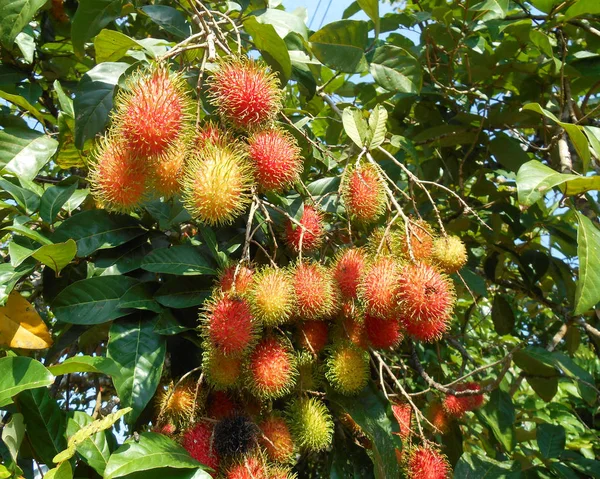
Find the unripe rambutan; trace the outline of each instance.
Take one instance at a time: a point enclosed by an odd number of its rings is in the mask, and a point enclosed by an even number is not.
[[[349,342],[341,342],[331,347],[327,360],[325,364],[326,370],[325,376],[334,389],[341,394],[349,396],[356,395],[362,391],[367,384],[370,377],[369,361],[369,357],[368,353]]]
[[[296,399],[289,404],[287,411],[289,427],[295,442],[299,447],[308,451],[313,451],[317,452],[326,449],[332,442],[334,426],[333,420],[329,411],[323,402],[315,398],[307,398],[306,397]]]
[[[334,284],[332,276],[326,268],[316,263],[307,262],[297,264],[293,272],[293,276],[292,280],[296,298],[296,310],[298,315],[301,319],[312,320],[317,320],[326,319],[335,313],[338,304],[337,291]]]
[[[92,195],[105,209],[121,212],[128,212],[140,207],[146,199],[146,186],[148,179],[148,166],[138,158],[134,156],[122,143],[113,136],[102,138],[94,155],[94,159],[90,166],[89,177]]]
[[[302,251],[312,251],[319,248],[324,238],[324,228],[321,215],[312,205],[305,205],[302,216],[299,222],[301,226],[293,223],[289,219],[286,227],[285,234],[286,242],[291,249],[298,253],[302,247]]]
[[[243,212],[251,200],[250,188],[253,182],[251,166],[243,149],[236,143],[225,146],[208,145],[204,148],[193,153],[188,162],[182,182],[182,194],[185,207],[192,216],[210,225],[220,225],[230,223]]]
[[[248,386],[254,395],[262,399],[273,399],[281,397],[288,393],[294,385],[297,373],[292,352],[290,348],[285,344],[283,340],[270,336],[263,339],[259,342],[249,358],[248,369]]]
[[[290,318],[294,309],[294,291],[290,275],[288,271],[284,269],[279,269],[272,267],[265,267],[256,274],[248,295],[248,299],[253,315],[266,326],[271,327],[286,323]]]
[[[454,417],[459,418],[464,415],[465,412],[479,408],[484,403],[484,396],[481,394],[470,396],[456,396],[452,394],[449,394],[444,397],[443,406],[444,410],[450,415]],[[455,391],[460,391],[473,390],[477,391],[481,390],[481,386],[479,384],[472,382],[467,383],[455,386]]]
[[[297,475],[289,467],[278,465],[271,465],[269,468],[269,479],[297,479]]]
[[[214,391],[209,396],[207,400],[207,408],[206,413],[207,417],[218,420],[231,416],[236,414],[239,409],[238,404],[232,400],[228,394],[222,391]]]
[[[297,335],[299,345],[313,354],[317,354],[324,348],[328,341],[328,324],[321,321],[304,321],[298,325]]]
[[[437,429],[439,433],[444,434],[449,430],[450,423],[450,419],[444,409],[441,403],[436,401],[429,404],[426,411],[426,416],[429,422]]]
[[[188,383],[182,383],[176,387],[172,382],[165,388],[160,388],[157,397],[157,408],[159,416],[164,418],[168,421],[178,425],[186,424],[193,420],[194,415],[197,403],[197,399],[194,388]]]
[[[283,94],[279,87],[279,82],[275,74],[268,71],[262,63],[241,58],[221,62],[218,68],[208,80],[211,103],[215,106],[222,117],[235,126],[248,129],[262,125],[274,118],[280,110]]]
[[[211,423],[205,422],[198,422],[194,427],[186,431],[182,436],[181,441],[182,445],[192,457],[202,464],[207,466],[217,471],[219,466],[219,457],[214,447],[213,435],[214,427]]]
[[[289,462],[293,459],[294,451],[294,444],[286,421],[278,415],[272,414],[260,423],[259,427],[262,434],[259,438],[259,442],[264,448],[269,459],[276,462],[283,463]]]
[[[459,271],[467,262],[467,252],[466,247],[462,240],[456,236],[447,236],[438,238],[434,241],[433,252],[433,260],[436,265],[447,274],[451,274]]]
[[[236,386],[242,371],[242,359],[238,357],[226,355],[218,349],[214,348],[207,348],[203,354],[202,366],[206,381],[217,390],[228,389]]]
[[[248,350],[255,340],[257,331],[256,324],[252,316],[247,302],[243,299],[227,295],[220,295],[206,303],[204,317],[204,330],[206,338],[211,345],[225,355],[239,355]]]
[[[263,191],[282,191],[289,187],[298,180],[303,167],[302,163],[301,152],[293,136],[281,129],[271,129],[258,132],[249,138],[249,154],[254,166],[256,182]]]
[[[150,177],[149,181],[151,189],[154,195],[169,198],[178,193],[181,189],[181,181],[183,177],[184,168],[187,152],[185,146],[177,144],[175,148],[170,148],[166,153],[158,159],[149,167]]]
[[[368,164],[364,164],[352,169],[346,173],[342,186],[342,197],[348,214],[359,222],[366,223],[371,223],[375,221],[384,213],[386,206],[386,198],[384,186],[378,170],[374,165]]]
[[[408,232],[410,240],[410,250],[409,247],[406,235],[406,231],[403,227],[398,230],[400,234],[401,244],[401,250],[405,259],[414,259],[414,261],[429,261],[432,256],[433,248],[435,237],[429,224],[422,220],[418,220],[414,222],[411,222],[408,227]],[[412,250],[412,258],[409,251]]]
[[[398,280],[399,276],[399,268],[395,260],[390,257],[382,256],[375,260],[362,277],[359,288],[359,296],[365,306],[366,312],[371,315],[379,316],[385,318],[393,315],[397,307]]]
[[[253,449],[256,445],[259,431],[257,426],[248,417],[241,415],[234,415],[223,418],[215,425],[214,432],[214,443],[215,449],[220,457],[229,457],[245,455]]]
[[[298,375],[296,387],[299,391],[314,390],[318,390],[323,381],[321,368],[319,366],[314,356],[307,351],[296,352],[295,356],[296,366],[298,371]]]
[[[394,349],[399,345],[403,338],[399,321],[394,318],[386,319],[366,314],[364,324],[365,332],[369,342],[374,349]]]
[[[123,138],[129,149],[141,158],[154,158],[166,153],[169,147],[188,137],[192,130],[191,122],[194,105],[187,91],[185,80],[178,74],[171,73],[167,68],[160,66],[155,66],[148,70],[140,70],[132,76],[128,83],[128,90],[121,90],[115,101],[114,127],[119,136]]]
[[[394,417],[399,425],[400,431],[398,434],[403,440],[407,439],[411,433],[412,414],[412,406],[408,403],[393,403],[391,407]]]
[[[194,140],[194,145],[197,150],[201,150],[207,146],[211,145],[219,147],[225,146],[233,141],[229,134],[218,127],[212,121],[208,121],[198,128]]]
[[[446,457],[435,447],[428,445],[413,448],[409,450],[406,459],[405,468],[405,472],[408,479],[448,479],[451,475],[451,469]]]
[[[351,248],[343,251],[337,258],[334,264],[333,270],[333,274],[341,293],[344,298],[351,299],[356,299],[361,277],[366,269],[367,259],[363,250],[355,248]]]
[[[226,267],[221,273],[219,277],[219,284],[221,291],[225,293],[232,292],[236,294],[242,295],[247,292],[253,280],[254,274],[253,269],[243,265],[232,264],[232,265]]]
[[[245,458],[240,461],[236,462],[230,466],[225,476],[225,479],[269,479],[269,473],[267,465],[262,458],[255,456],[251,456]]]

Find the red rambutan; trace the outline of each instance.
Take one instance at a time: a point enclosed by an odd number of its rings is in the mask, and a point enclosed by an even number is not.
[[[366,313],[386,318],[393,315],[397,307],[397,301],[399,270],[398,266],[395,260],[390,257],[382,256],[373,263],[362,277],[359,287],[359,296],[365,306]]]
[[[250,456],[245,458],[241,461],[236,462],[230,466],[225,476],[225,479],[269,479],[268,467],[262,459],[254,456]]]
[[[189,453],[192,457],[202,464],[207,466],[217,471],[219,466],[219,458],[214,448],[213,441],[213,435],[214,427],[211,423],[205,422],[198,422],[194,427],[186,431],[181,438],[182,445]]]
[[[408,232],[410,240],[410,249],[412,250],[414,261],[428,261],[431,259],[433,252],[435,237],[431,228],[425,221],[419,220],[409,224],[408,228]],[[401,242],[401,250],[405,258],[410,258],[408,243],[405,229],[401,228],[399,231],[399,238]]]
[[[341,293],[344,298],[352,299],[357,297],[358,288],[361,277],[366,267],[367,261],[366,256],[363,250],[355,248],[345,250],[336,260],[333,269],[333,274],[338,284]]]
[[[316,263],[305,262],[297,264],[293,272],[293,283],[296,299],[297,314],[302,319],[311,320],[326,319],[332,315],[336,310],[338,301],[336,289],[331,275],[327,269]]]
[[[304,321],[298,325],[298,341],[301,347],[309,351],[314,354],[318,354],[325,346],[328,340],[328,323],[321,321]]]
[[[283,463],[289,462],[293,458],[294,450],[294,444],[286,421],[278,415],[273,414],[260,423],[259,426],[262,434],[259,438],[260,444],[264,447],[269,459],[276,462]]]
[[[361,348],[366,350],[369,346],[367,334],[366,335],[364,318],[354,317],[347,317],[342,320],[341,325],[342,335],[352,343]]]
[[[224,269],[221,273],[219,279],[219,285],[222,292],[226,293],[231,292],[242,295],[246,293],[252,283],[254,273],[253,269],[243,265],[232,264]],[[236,274],[236,268],[237,270],[237,277]],[[234,283],[234,277],[235,279],[235,286]]]
[[[484,403],[484,396],[481,394],[470,396],[456,396],[452,394],[449,394],[444,397],[443,406],[444,410],[450,415],[459,419],[465,412],[479,408]],[[481,390],[481,386],[479,384],[472,382],[463,384],[453,387],[457,391],[473,390],[477,391]]]
[[[281,397],[288,393],[294,385],[296,380],[297,372],[291,348],[286,345],[283,340],[270,336],[261,340],[257,345],[249,358],[248,369],[248,386],[255,396],[264,399],[273,399]]]
[[[176,431],[177,430],[175,426],[171,423],[164,423],[161,425],[159,425],[152,428],[152,431],[161,434],[168,436],[172,436]]]
[[[429,422],[437,429],[439,433],[444,434],[449,430],[450,423],[450,419],[441,403],[437,401],[433,401],[435,402],[430,403],[426,411],[426,416]]]
[[[400,329],[400,324],[398,320],[393,318],[386,319],[371,315],[366,315],[364,322],[364,329],[369,342],[374,349],[385,349],[396,348],[404,338]]]
[[[221,147],[225,146],[232,140],[227,133],[222,130],[212,122],[208,121],[199,128],[197,129],[194,143],[197,150],[200,150],[210,145]]]
[[[451,473],[451,469],[446,457],[433,446],[427,445],[413,448],[408,452],[406,460],[405,469],[406,475],[408,479],[446,479],[450,477]]]
[[[229,394],[223,391],[213,391],[209,396],[206,403],[207,405],[206,413],[207,417],[218,420],[235,415],[238,412],[239,408],[238,404],[233,400]]]
[[[312,205],[304,205],[303,215],[299,221],[301,226],[288,221],[285,232],[286,242],[291,249],[297,252],[302,248],[302,251],[312,251],[320,247],[324,236],[324,228],[321,215]]]
[[[398,423],[400,430],[398,434],[403,440],[407,439],[411,433],[412,411],[412,406],[408,403],[395,403],[391,405],[392,411],[395,418]]]
[[[386,199],[384,186],[379,173],[376,167],[370,164],[366,164],[352,169],[346,175],[342,187],[342,195],[348,214],[359,222],[366,223],[371,223],[384,213],[386,205]]]

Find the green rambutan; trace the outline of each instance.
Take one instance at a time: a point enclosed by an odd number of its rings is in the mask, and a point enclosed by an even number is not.
[[[298,225],[289,220],[286,227],[285,234],[286,243],[295,252],[301,251],[309,252],[318,249],[322,243],[325,231],[321,214],[316,208],[310,205],[304,205],[303,213]]]
[[[386,318],[393,315],[397,307],[398,282],[400,270],[397,263],[393,258],[385,256],[381,256],[374,261],[362,277],[359,287],[359,297],[364,305],[367,313],[371,315]]]
[[[394,349],[399,345],[403,338],[400,326],[400,322],[394,318],[386,319],[371,315],[365,315],[364,326],[366,336],[371,346],[376,349]]]
[[[302,351],[295,354],[295,359],[298,375],[296,386],[299,391],[314,390],[318,390],[323,382],[322,372],[314,356],[307,351]]]
[[[292,315],[294,308],[294,290],[291,279],[290,273],[285,269],[280,269],[272,267],[265,267],[255,274],[254,281],[249,291],[248,299],[253,315],[267,327],[273,327],[288,322]]]
[[[169,422],[179,426],[186,425],[193,420],[196,411],[197,401],[195,390],[190,383],[181,383],[176,388],[172,381],[166,388],[160,388],[157,395],[156,403],[159,416],[163,417]]]
[[[367,384],[370,377],[369,356],[365,350],[359,348],[352,343],[348,342],[339,342],[330,348],[328,357],[325,364],[326,371],[325,376],[334,389],[341,394],[349,396],[356,395],[362,391]]]
[[[288,423],[295,442],[299,447],[305,450],[317,452],[325,449],[330,446],[333,437],[334,423],[331,415],[325,404],[320,399],[303,397],[295,399],[290,403],[286,412],[288,416]]]
[[[443,271],[448,274],[451,274],[459,271],[467,262],[467,252],[466,247],[462,240],[456,236],[438,237],[434,242],[433,249],[433,262]]]
[[[293,458],[295,449],[293,440],[286,421],[280,416],[274,413],[263,420],[259,425],[260,431],[262,433],[258,440],[265,450],[268,457],[271,461],[282,463],[289,463]]]
[[[223,269],[219,276],[219,281],[218,281],[220,288],[223,293],[232,293],[242,295],[246,293],[250,287],[254,278],[254,270],[251,268],[244,265],[232,264]]]
[[[447,460],[446,456],[441,453],[436,447],[429,445],[425,445],[409,449],[405,459],[405,474],[408,479],[448,479],[451,475],[451,468]]]
[[[303,321],[298,326],[297,332],[298,342],[301,348],[308,350],[313,354],[317,354],[324,348],[328,341],[328,335],[329,329],[327,323],[322,321]]]
[[[341,190],[344,203],[347,211],[350,216],[359,222],[364,223],[371,223],[375,221],[385,212],[386,206],[386,197],[384,184],[378,170],[374,165],[368,164],[364,164],[348,170],[344,176]]]
[[[272,336],[267,336],[259,342],[250,356],[248,366],[248,387],[256,397],[263,399],[273,399],[281,397],[289,393],[296,380],[297,372],[292,351],[290,347],[286,345],[283,340]]]
[[[297,314],[301,319],[310,320],[320,320],[327,319],[335,313],[338,305],[337,291],[332,276],[328,270],[323,266],[313,262],[305,262],[297,264],[293,271],[293,276],[292,281],[296,299],[296,310]]]
[[[214,348],[208,348],[203,352],[202,366],[206,381],[214,388],[218,390],[229,389],[236,386],[241,375],[243,367],[243,360],[239,357],[226,355],[218,349]]]
[[[214,428],[213,424],[206,421],[202,421],[197,423],[194,427],[183,433],[181,440],[182,446],[187,450],[191,457],[195,459],[202,464],[218,471],[220,459],[214,447],[214,443],[213,436]]]
[[[391,407],[394,417],[399,425],[400,431],[398,434],[402,440],[406,440],[411,434],[412,418],[413,415],[412,406],[408,403],[397,402],[392,404]]]
[[[248,454],[257,444],[259,429],[249,418],[243,415],[233,414],[222,419],[214,426],[214,447],[220,457],[225,457],[229,458]]]
[[[262,457],[256,456],[247,456],[233,463],[228,469],[225,475],[225,479],[269,479],[269,472],[268,467]]]
[[[355,248],[351,248],[345,250],[337,256],[333,268],[333,275],[339,287],[342,296],[347,299],[356,299],[361,277],[366,269],[367,263],[366,255],[362,249]]]
[[[448,415],[458,418],[462,417],[465,412],[474,410],[478,408],[483,404],[484,400],[483,394],[479,394],[470,396],[456,396],[452,394],[446,395],[442,404],[444,409]],[[481,390],[481,386],[474,382],[470,382],[458,385],[453,388],[457,391],[461,391],[472,390],[477,391]]]
[[[368,237],[365,247],[369,255],[374,257],[383,256],[388,256],[398,260],[403,260],[402,246],[404,241],[404,234],[395,226],[388,228],[383,226],[374,229]]]

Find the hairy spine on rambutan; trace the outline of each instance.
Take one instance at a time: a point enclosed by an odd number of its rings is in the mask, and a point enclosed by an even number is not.
[[[149,188],[154,196],[169,198],[180,192],[184,172],[185,160],[188,154],[186,145],[182,142],[180,142],[171,147],[166,153],[153,162],[149,169]]]
[[[376,316],[386,318],[390,317],[394,314],[397,307],[399,268],[397,263],[393,258],[385,256],[381,256],[374,261],[362,277],[359,287],[359,297],[364,305],[367,313]]]
[[[436,238],[430,225],[422,220],[410,222],[407,227],[408,233],[408,238],[407,240],[406,229],[402,228],[399,230],[399,238],[401,242],[401,250],[405,259],[427,262],[431,260],[434,242]],[[410,241],[410,249],[409,246],[409,239]],[[412,257],[410,253],[412,250]]]
[[[447,460],[446,456],[441,453],[437,448],[431,445],[425,445],[411,448],[405,456],[405,474],[408,479],[448,479],[451,475],[451,468]]]
[[[436,432],[443,434],[445,434],[449,429],[451,419],[448,415],[444,409],[443,405],[438,401],[434,401],[429,404],[426,410],[425,414],[428,420],[437,430]]]
[[[275,399],[283,396],[290,392],[296,381],[297,371],[292,350],[282,339],[271,336],[267,336],[259,342],[250,356],[248,364],[248,387],[255,396],[261,399]]]
[[[292,280],[296,298],[296,311],[299,318],[306,320],[320,320],[327,319],[335,313],[339,302],[338,293],[331,275],[328,269],[317,263],[311,262],[304,262],[297,264],[293,272],[293,278]]]
[[[305,450],[317,452],[325,449],[330,446],[333,436],[334,425],[332,417],[329,411],[324,403],[318,399],[303,397],[294,400],[290,403],[286,412],[290,429],[295,442],[299,447]]]
[[[339,342],[330,348],[328,357],[325,364],[326,371],[325,376],[334,389],[341,394],[351,396],[359,394],[367,384],[370,378],[369,357],[368,353],[349,342]]]
[[[207,399],[206,406],[206,413],[207,417],[217,420],[232,416],[238,413],[239,409],[239,405],[234,401],[228,393],[219,390],[211,392]]]
[[[296,389],[300,391],[313,390],[317,390],[323,384],[322,369],[319,365],[315,356],[307,351],[300,351],[295,354],[295,361],[298,372],[298,376],[296,385]]]
[[[351,248],[344,251],[336,257],[333,268],[333,274],[342,295],[346,299],[353,299],[357,297],[358,289],[362,275],[363,275],[367,266],[367,259],[363,249]]]
[[[254,278],[254,270],[251,268],[244,265],[232,264],[228,266],[220,273],[218,283],[222,292],[225,293],[232,293],[242,295],[246,293],[250,287]]]
[[[288,322],[292,315],[295,304],[294,289],[292,283],[290,274],[288,270],[271,267],[265,267],[258,272],[255,276],[254,281],[248,293],[248,299],[253,315],[267,327],[273,327]]]
[[[230,465],[225,475],[225,479],[269,479],[269,470],[265,460],[260,456],[254,455],[240,458]]]
[[[346,339],[361,349],[368,349],[369,345],[365,329],[365,322],[363,317],[357,313],[351,316],[341,317],[335,329],[335,333],[334,337],[338,338]]]
[[[236,386],[241,375],[243,366],[243,362],[241,358],[234,356],[230,356],[226,355],[218,349],[210,347],[204,350],[202,362],[203,371],[206,381],[214,388],[218,390],[229,389]]]
[[[200,150],[194,151],[188,161],[182,183],[182,195],[185,207],[192,216],[209,225],[221,225],[230,223],[242,213],[251,201],[251,195],[250,190],[253,183],[252,167],[247,158],[247,154],[239,144],[233,143],[226,146],[209,145]]]
[[[279,465],[269,465],[269,474],[268,479],[298,479],[296,473],[292,471],[290,467]]]
[[[193,144],[196,150],[201,150],[208,146],[224,147],[234,141],[232,137],[226,132],[220,128],[214,123],[211,121],[207,121],[196,130]]]
[[[462,240],[456,236],[445,236],[436,239],[433,246],[433,261],[441,270],[448,274],[451,274],[459,271],[467,262],[467,252],[466,247]]]
[[[271,461],[282,463],[287,463],[292,461],[295,450],[294,443],[286,421],[278,413],[273,413],[260,422],[259,427],[261,434],[258,440],[265,450],[268,457]]]
[[[291,186],[298,180],[303,167],[300,148],[292,135],[281,129],[271,129],[257,132],[249,138],[249,154],[254,166],[256,182],[263,191],[273,191],[280,192]]]
[[[364,223],[371,223],[375,221],[385,212],[386,206],[386,198],[385,187],[377,167],[371,164],[362,164],[348,169],[345,173],[342,183],[342,197],[347,211],[350,216],[359,222]]]
[[[310,205],[304,205],[303,213],[297,225],[289,219],[286,226],[285,237],[287,245],[295,252],[301,251],[309,252],[318,249],[322,243],[324,236],[324,227],[322,217],[319,211],[314,207]]]
[[[197,399],[195,391],[189,383],[183,383],[176,386],[172,382],[165,388],[160,388],[157,395],[157,408],[159,416],[178,426],[186,425],[193,420],[197,404]]]
[[[269,72],[263,63],[242,58],[232,60],[221,61],[217,69],[208,80],[210,100],[222,117],[234,126],[249,129],[260,126],[274,119],[281,107],[282,103],[283,93],[280,89],[279,81],[273,72]]]
[[[300,347],[307,350],[316,355],[327,345],[329,328],[327,322],[317,321],[304,321],[298,325],[297,336]]]
[[[206,421],[201,421],[182,435],[181,441],[182,445],[192,457],[202,464],[218,471],[220,459],[214,447],[214,440],[213,436],[214,428],[213,424]]]
[[[449,394],[445,396],[443,403],[444,410],[450,415],[454,417],[459,418],[463,416],[465,412],[474,410],[478,408],[483,404],[484,400],[483,394],[479,394],[468,396],[456,396],[452,394]],[[474,382],[469,382],[467,383],[458,385],[453,388],[458,392],[470,390],[477,391],[481,391],[481,386]]]
[[[229,458],[243,455],[249,453],[257,444],[259,428],[246,416],[242,415],[232,415],[222,419],[215,425],[214,434],[214,445],[216,450],[220,457],[225,457]]]
[[[366,335],[371,346],[376,349],[394,349],[399,345],[403,338],[399,320],[395,318],[388,319],[366,314],[364,322],[364,327]]]
[[[410,436],[412,427],[412,415],[413,417],[412,406],[408,403],[398,402],[391,405],[392,412],[399,426],[400,431],[397,433],[401,438],[404,441]]]

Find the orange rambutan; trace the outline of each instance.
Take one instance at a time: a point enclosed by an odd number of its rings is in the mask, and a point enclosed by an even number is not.
[[[279,463],[285,463],[290,462],[293,458],[295,447],[290,431],[286,422],[283,418],[276,414],[271,414],[258,425],[261,432],[261,436],[259,436],[259,442],[264,448],[269,459]]]
[[[188,424],[193,419],[197,403],[197,399],[194,387],[189,383],[183,383],[176,386],[172,382],[165,388],[160,388],[157,395],[157,408],[159,417],[163,417],[168,421],[176,425]]]
[[[408,236],[410,240],[410,250],[412,250],[413,258],[410,257],[409,247],[407,239],[406,231],[403,227],[399,231],[399,239],[403,256],[408,259],[410,258],[416,261],[428,261],[432,258],[435,236],[429,224],[422,220],[412,221],[408,226]]]
[[[150,177],[150,188],[155,196],[161,196],[166,198],[170,198],[179,192],[181,188],[181,181],[183,177],[184,168],[187,151],[184,145],[177,144],[176,146],[170,149],[153,163],[149,169]]]
[[[394,417],[399,425],[400,431],[398,434],[402,440],[406,440],[411,433],[412,419],[413,412],[412,411],[412,406],[408,403],[404,403],[398,402],[392,404],[391,407]]]
[[[408,479],[448,479],[451,475],[451,468],[447,460],[446,456],[441,453],[438,449],[430,445],[425,445],[412,448],[408,451],[405,466],[405,472]]]
[[[326,319],[334,314],[338,304],[337,292],[331,275],[327,269],[321,265],[313,262],[305,262],[297,264],[293,272],[293,276],[292,280],[296,298],[296,310],[297,314],[301,319],[310,320],[319,320]]]
[[[298,342],[301,347],[309,351],[313,354],[317,354],[324,348],[328,341],[328,323],[321,321],[303,321],[298,326],[297,332]]]
[[[386,206],[386,202],[385,189],[377,167],[371,164],[365,164],[351,169],[345,174],[342,186],[342,197],[348,214],[359,222],[364,223],[371,223],[375,221],[384,213]]]
[[[213,387],[218,390],[232,388],[236,385],[241,375],[243,363],[240,357],[227,355],[218,349],[214,348],[206,348],[203,354],[202,365],[206,381]]]
[[[392,349],[397,347],[403,339],[399,321],[394,318],[387,319],[371,315],[366,315],[364,322],[364,329],[369,342],[374,349]]]
[[[218,471],[219,463],[219,457],[214,447],[213,440],[214,425],[206,421],[201,421],[182,435],[181,441],[182,445],[192,457],[202,464]]]
[[[236,462],[230,466],[225,475],[225,479],[269,479],[269,473],[268,468],[263,459],[257,456],[244,457],[242,460]]]
[[[273,327],[288,322],[293,312],[294,306],[294,291],[289,271],[285,269],[270,267],[266,267],[256,273],[254,281],[249,291],[248,300],[253,314],[264,326]]]
[[[464,415],[465,412],[480,408],[484,401],[484,394],[480,394],[468,396],[456,396],[452,394],[446,395],[442,404],[446,413],[454,417],[459,418]],[[481,386],[474,382],[470,382],[458,385],[453,388],[457,391],[465,391],[470,390],[477,391],[481,390]]]
[[[439,401],[434,401],[428,405],[427,409],[425,414],[428,420],[438,431],[435,431],[444,435],[449,429],[451,419],[448,415]]]
[[[302,170],[301,150],[293,136],[281,129],[271,129],[258,132],[249,138],[249,154],[254,166],[256,182],[263,191],[274,191],[279,192],[289,187],[297,181]]]
[[[281,339],[271,336],[267,336],[259,342],[250,356],[248,366],[248,379],[247,383],[249,388],[256,397],[263,399],[273,399],[281,397],[288,393],[294,385],[296,380],[297,372],[291,348]]]
[[[223,270],[219,276],[218,282],[222,292],[226,293],[230,292],[242,295],[247,292],[251,285],[254,277],[254,271],[252,268],[242,265],[232,264],[223,269]]]
[[[296,252],[301,251],[312,251],[319,248],[324,238],[324,227],[322,218],[320,212],[314,207],[310,205],[304,205],[303,213],[298,225],[289,220],[286,227],[285,234],[286,242],[290,248]]]
[[[385,256],[381,256],[374,261],[362,277],[359,287],[359,297],[362,301],[368,314],[386,318],[393,315],[397,307],[397,301],[399,270],[398,264],[393,258]]]
[[[343,251],[336,259],[333,268],[333,275],[339,287],[341,293],[344,298],[351,299],[356,298],[361,278],[367,266],[367,259],[363,250],[356,248],[352,248]]]

